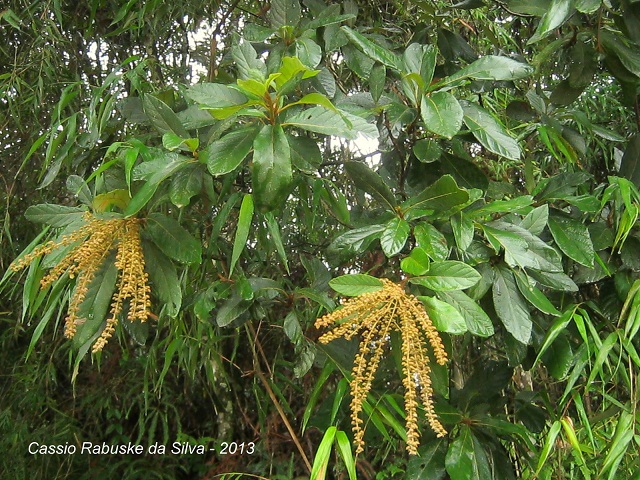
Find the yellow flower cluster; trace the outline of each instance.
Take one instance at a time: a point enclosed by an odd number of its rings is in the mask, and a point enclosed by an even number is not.
[[[41,281],[41,287],[45,289],[67,272],[70,279],[77,277],[75,288],[71,297],[65,321],[65,336],[72,339],[78,327],[87,320],[80,317],[80,308],[86,297],[90,285],[98,271],[114,248],[117,248],[115,264],[118,270],[117,288],[112,298],[110,316],[103,331],[93,346],[93,352],[101,351],[113,333],[124,304],[128,301],[128,320],[146,321],[149,313],[150,301],[150,293],[139,231],[140,220],[136,218],[99,219],[88,213],[85,217],[86,223],[80,228],[56,241],[50,241],[40,246],[11,265],[11,270],[18,271],[32,262],[35,258],[49,253],[58,248],[81,242],[62,258]]]
[[[418,397],[422,401],[428,422],[439,438],[447,433],[435,414],[432,398],[433,391],[430,378],[430,360],[425,345],[425,338],[431,344],[437,364],[444,365],[447,361],[447,355],[440,336],[420,302],[415,296],[407,294],[402,287],[387,279],[381,279],[383,289],[354,297],[344,302],[341,308],[316,320],[316,328],[333,326],[332,330],[321,336],[319,340],[322,344],[341,337],[350,339],[359,334],[361,338],[352,373],[351,388],[352,392],[351,415],[357,454],[363,452],[364,438],[363,420],[360,414],[392,331],[400,332],[402,340],[402,364],[406,417],[407,449],[410,454],[417,454],[420,435],[418,427]]]

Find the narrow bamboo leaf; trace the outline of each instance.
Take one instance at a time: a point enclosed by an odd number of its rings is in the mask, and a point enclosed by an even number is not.
[[[427,129],[434,133],[450,139],[457,134],[462,125],[463,117],[463,110],[456,98],[449,92],[438,91],[430,95],[424,96],[421,101],[421,115]]]
[[[481,276],[474,268],[460,261],[447,260],[445,261],[438,261],[431,263],[429,269],[423,276],[411,278],[410,282],[422,285],[434,291],[439,292],[454,290],[460,290],[472,287],[480,280]]]
[[[488,337],[494,334],[494,329],[491,320],[481,307],[473,300],[462,291],[452,291],[448,292],[438,292],[438,297],[456,308],[464,318],[469,332],[480,337]]]
[[[39,204],[28,207],[25,213],[25,217],[30,221],[37,223],[41,223],[55,227],[64,227],[73,223],[80,221],[86,211],[80,208],[54,204]]]
[[[282,239],[279,226],[275,217],[271,211],[264,215],[267,222],[267,226],[271,237],[276,247],[276,250],[285,267],[286,272],[290,274],[289,267],[286,252]]]
[[[425,306],[426,311],[436,327],[440,331],[458,335],[463,334],[468,331],[467,323],[461,313],[456,308],[449,304],[434,297],[420,296],[419,298]]]
[[[337,277],[329,281],[329,285],[337,292],[343,295],[352,296],[357,296],[366,293],[377,291],[383,288],[383,283],[375,277],[364,274],[350,274]]]
[[[542,469],[549,457],[549,455],[555,444],[556,439],[559,433],[562,428],[560,421],[556,420],[552,425],[546,437],[538,462],[536,470],[536,476],[540,473]]]
[[[252,168],[252,185],[254,190],[255,202],[256,207],[262,211],[268,211],[280,206],[287,197],[292,180],[291,150],[281,125],[264,125],[253,142],[254,152]]]
[[[200,160],[206,162],[209,172],[215,176],[223,175],[231,172],[239,166],[252,149],[254,140],[258,132],[255,127],[248,127],[232,131],[220,139],[212,143],[203,149],[199,155]]]
[[[337,445],[345,466],[347,470],[350,480],[357,480],[356,465],[352,452],[351,443],[348,438],[344,431],[338,430],[335,437]]]
[[[409,256],[402,259],[401,263],[401,267],[403,271],[411,275],[422,275],[428,271],[430,263],[430,260],[427,252],[424,248],[416,247],[411,252]]]
[[[192,237],[190,233],[175,220],[160,213],[151,213],[147,219],[147,226],[145,230],[149,235],[153,241],[165,255],[179,262],[188,264],[199,263],[201,259],[202,251],[202,246],[201,242]]]
[[[229,276],[231,276],[235,266],[240,256],[246,245],[253,217],[254,209],[253,198],[251,194],[246,194],[243,199],[240,209],[236,233],[234,241],[230,266]]]
[[[495,274],[493,288],[493,301],[496,312],[506,329],[514,338],[525,345],[529,343],[531,337],[532,327],[532,322],[530,313],[525,302],[518,289],[513,273],[505,267],[500,267],[495,270]]]
[[[398,217],[395,217],[388,222],[380,238],[381,247],[386,256],[390,258],[398,254],[403,248],[410,232],[410,226],[405,220]]]
[[[323,480],[326,478],[328,465],[334,440],[337,430],[336,426],[330,426],[325,433],[317,450],[311,472],[310,478],[319,480]]]
[[[341,29],[346,35],[349,40],[361,51],[370,58],[396,71],[401,72],[402,70],[402,59],[392,52],[368,39],[359,33],[346,26],[342,26]]]
[[[390,210],[394,210],[397,205],[395,197],[380,175],[371,170],[367,165],[361,162],[346,162],[344,165],[346,171],[354,183],[356,187],[368,193]]]
[[[475,104],[465,101],[460,102],[464,112],[463,120],[471,132],[483,146],[492,152],[510,159],[516,160],[520,159],[521,151],[517,141],[507,133],[503,126],[487,111]]]
[[[552,235],[558,246],[568,257],[583,265],[592,268],[594,265],[595,253],[587,226],[581,222],[559,213],[555,213],[548,218],[548,225]]]

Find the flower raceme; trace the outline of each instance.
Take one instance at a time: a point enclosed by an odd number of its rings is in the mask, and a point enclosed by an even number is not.
[[[439,438],[447,433],[435,414],[432,398],[433,390],[430,377],[430,359],[426,349],[425,340],[431,345],[437,364],[444,365],[447,361],[447,355],[440,336],[420,302],[415,296],[406,293],[402,287],[387,279],[380,279],[383,285],[381,289],[354,297],[345,301],[340,309],[319,318],[316,322],[316,328],[333,327],[318,339],[322,344],[343,337],[348,340],[359,334],[361,339],[352,372],[351,389],[352,393],[351,416],[357,454],[362,452],[364,447],[364,422],[360,415],[392,331],[400,332],[402,342],[402,367],[406,417],[407,449],[410,454],[417,454],[420,435],[418,424],[418,398],[422,401],[428,423]]]
[[[112,298],[111,309],[104,329],[92,348],[94,353],[102,350],[115,330],[120,315],[128,300],[128,308],[127,319],[145,321],[149,315],[150,299],[150,291],[140,237],[140,218],[122,218],[100,219],[87,212],[85,216],[86,224],[55,241],[46,242],[12,264],[11,269],[16,272],[29,265],[33,260],[58,248],[78,243],[41,280],[41,288],[46,288],[51,285],[65,273],[72,279],[77,277],[75,288],[70,299],[65,324],[65,336],[72,339],[76,333],[77,327],[87,320],[80,315],[82,304],[85,300],[91,282],[112,251],[117,250],[115,264],[118,271],[117,288]]]

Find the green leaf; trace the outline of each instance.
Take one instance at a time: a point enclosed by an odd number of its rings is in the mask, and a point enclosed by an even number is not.
[[[378,102],[383,92],[386,80],[386,67],[381,64],[377,64],[372,67],[368,80],[370,92],[374,101]]]
[[[518,289],[513,273],[509,270],[503,267],[496,268],[493,287],[493,301],[496,312],[506,329],[514,338],[525,345],[529,343],[531,337],[532,327],[532,322],[528,307]]]
[[[363,294],[377,291],[383,288],[383,283],[378,278],[364,274],[350,274],[337,277],[329,281],[329,284],[333,290],[343,295],[352,296],[357,296]]]
[[[171,108],[161,100],[150,94],[143,96],[143,107],[145,113],[151,122],[161,133],[172,132],[182,138],[190,138],[189,134]]]
[[[370,58],[401,73],[403,64],[402,60],[394,53],[368,39],[359,33],[346,26],[342,26],[341,29],[346,35],[349,40],[361,51]]]
[[[64,227],[77,222],[80,222],[86,212],[82,208],[53,204],[40,204],[29,206],[25,212],[25,216],[30,222],[41,223],[55,227]]]
[[[321,70],[313,70],[303,64],[298,57],[287,56],[282,58],[280,69],[278,71],[279,75],[274,79],[278,92],[286,88],[288,90],[289,87],[297,85],[301,80],[313,77],[319,74]]]
[[[437,140],[433,139],[420,139],[414,144],[413,149],[414,154],[418,160],[424,163],[431,163],[438,160],[442,154],[442,148],[439,144]]]
[[[449,445],[445,460],[446,469],[451,478],[457,480],[486,480],[492,478],[492,476],[486,453],[480,442],[475,436],[468,425],[461,425],[458,437]]]
[[[270,4],[270,8],[267,16],[272,27],[276,29],[285,26],[290,26],[294,27],[298,25],[301,17],[301,8],[298,0],[271,0]]]
[[[308,104],[319,105],[324,107],[330,110],[337,112],[337,108],[333,104],[325,95],[315,92],[305,95],[297,101],[287,104],[287,107],[299,104]]]
[[[353,140],[361,133],[369,137],[374,138],[378,136],[378,132],[376,126],[365,121],[363,118],[343,112],[336,112],[320,106],[316,106],[299,112],[287,118],[283,126],[291,125],[311,132],[329,135],[333,135]]]
[[[543,231],[547,224],[549,215],[549,208],[546,204],[535,208],[524,217],[520,223],[520,226],[526,229],[530,232],[535,235],[540,235]]]
[[[328,247],[329,252],[339,252],[347,250],[354,254],[360,253],[364,251],[368,248],[372,241],[380,237],[386,225],[370,225],[348,231],[336,237]]]
[[[421,101],[421,115],[427,129],[434,133],[450,139],[457,134],[462,125],[463,117],[463,110],[456,98],[451,93],[441,91],[423,97]]]
[[[322,154],[317,142],[311,138],[306,136],[295,136],[287,133],[286,137],[291,149],[291,157],[292,165],[299,170],[305,173],[311,174],[315,174],[322,162]]]
[[[254,208],[252,194],[246,194],[243,199],[240,209],[236,231],[233,245],[232,256],[229,269],[229,276],[231,276],[235,266],[247,242],[253,216]]]
[[[518,160],[521,155],[521,150],[516,140],[507,133],[502,125],[488,112],[484,109],[470,102],[464,101],[460,102],[464,112],[463,120],[471,132],[482,145],[490,151],[497,154],[513,160]]]
[[[451,291],[447,292],[438,292],[438,297],[442,300],[456,308],[464,318],[469,332],[477,336],[484,337],[488,337],[494,334],[494,329],[491,320],[482,308],[471,298],[461,291]]]
[[[447,260],[445,261],[436,261],[432,262],[427,272],[423,276],[411,278],[410,282],[422,285],[434,291],[439,292],[453,290],[460,290],[472,287],[480,280],[481,276],[477,271],[470,266],[460,261]]]
[[[237,168],[251,151],[253,144],[258,132],[255,127],[246,127],[232,131],[220,139],[210,144],[201,151],[199,156],[200,160],[206,162],[209,172],[215,176],[223,175],[231,172]]]
[[[182,302],[182,290],[175,266],[153,243],[144,241],[143,246],[145,258],[145,270],[148,272],[150,285],[153,293],[159,300],[165,304],[166,312],[170,317],[175,318],[180,310]]]
[[[402,259],[401,264],[401,269],[405,272],[411,275],[422,275],[428,271],[430,263],[430,260],[426,250],[420,247],[416,247],[411,251],[410,255]]]
[[[428,223],[419,223],[414,229],[414,235],[419,246],[424,249],[432,260],[438,261],[447,259],[449,255],[449,249],[446,238],[432,225]]]
[[[397,205],[395,197],[380,175],[371,170],[364,162],[345,162],[344,166],[346,171],[354,183],[356,187],[370,194],[378,201],[390,210],[394,210]]]
[[[147,226],[145,230],[149,235],[153,241],[165,255],[181,263],[190,264],[201,262],[202,246],[201,242],[192,237],[190,233],[185,229],[175,220],[160,213],[152,213],[147,218]]]
[[[111,300],[116,286],[116,282],[118,275],[118,270],[112,258],[107,258],[90,283],[87,290],[84,301],[80,304],[77,315],[78,319],[84,319],[84,322],[78,325],[77,330],[72,341],[75,349],[82,347],[85,343],[94,341],[100,334],[104,326],[106,316],[111,304]]]
[[[336,442],[341,456],[344,464],[347,470],[350,480],[357,480],[356,465],[352,452],[351,443],[345,432],[338,430],[336,433]]]
[[[406,480],[445,480],[446,476],[445,464],[446,448],[446,440],[440,439],[438,440],[430,441],[418,449],[418,456],[411,455],[407,463],[406,476]]]
[[[535,43],[549,35],[553,31],[558,28],[563,24],[575,13],[575,9],[573,8],[574,0],[551,0],[551,3],[542,17],[534,34],[527,43],[529,45]]]
[[[336,426],[330,426],[326,431],[317,450],[311,472],[310,478],[317,480],[325,480],[326,478],[329,460],[330,460],[331,452],[337,430]]]
[[[170,199],[173,204],[180,208],[189,205],[191,198],[200,193],[203,185],[203,168],[199,165],[190,165],[179,171],[172,177],[169,193]]]
[[[231,48],[231,52],[234,63],[237,66],[240,79],[246,79],[251,78],[263,80],[267,77],[267,68],[263,59],[259,57],[256,51],[249,41],[244,40],[239,43],[235,43]],[[228,104],[222,104],[217,107],[215,102],[207,106],[210,108],[221,108],[244,103],[239,101],[240,97],[236,96],[229,92],[225,92],[220,88],[217,95]]]
[[[185,92],[185,96],[199,104],[201,108],[216,109],[243,105],[248,101],[247,97],[237,90],[226,85],[214,83],[204,83],[191,86]]]
[[[286,272],[290,274],[289,267],[286,252],[282,239],[279,226],[275,217],[272,212],[268,212],[265,217],[270,235],[276,247],[277,252],[285,267]]]
[[[267,211],[281,206],[288,195],[292,179],[291,151],[287,139],[281,126],[264,125],[253,143],[254,151],[252,169],[252,185],[254,190],[255,204],[262,211]]]
[[[431,185],[415,196],[411,198],[402,204],[402,211],[406,211],[413,208],[422,209],[433,210],[437,212],[445,212],[459,205],[466,203],[469,199],[469,195],[467,191],[459,188],[452,176],[448,175],[444,175]]]
[[[380,238],[381,247],[386,256],[390,258],[398,254],[403,248],[410,232],[410,226],[405,220],[398,217],[394,217],[387,224]]]
[[[489,80],[502,81],[515,80],[527,77],[532,74],[534,70],[532,66],[507,57],[491,55],[487,55],[478,59],[447,78],[443,79],[440,83],[444,83],[448,84],[463,78],[469,78],[477,80]]]
[[[556,316],[560,315],[560,313],[544,294],[538,288],[531,284],[529,280],[525,274],[518,271],[514,271],[516,282],[520,291],[526,300],[539,310],[550,315]]]
[[[438,330],[444,332],[458,335],[466,333],[468,329],[465,319],[457,309],[451,305],[434,297],[421,296],[417,297],[422,301],[429,316]]]
[[[562,214],[556,212],[548,218],[548,226],[555,241],[558,246],[568,257],[581,264],[592,268],[594,265],[595,253],[588,229],[586,225],[579,221]]]
[[[463,212],[459,212],[450,217],[450,221],[456,243],[458,247],[461,251],[466,251],[472,243],[474,234],[474,225],[472,220]]]
[[[296,40],[295,45],[296,55],[302,63],[310,68],[316,68],[322,59],[322,51],[321,47],[309,38],[304,37]]]

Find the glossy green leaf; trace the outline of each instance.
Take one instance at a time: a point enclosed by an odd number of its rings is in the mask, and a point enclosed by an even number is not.
[[[288,195],[292,179],[291,151],[287,139],[281,126],[264,125],[253,142],[254,150],[252,169],[252,184],[254,191],[254,200],[257,208],[261,210],[266,211],[279,207]]]
[[[378,133],[375,125],[370,124],[363,119],[354,115],[350,115],[343,112],[336,112],[319,106],[307,109],[286,118],[286,122],[282,125],[291,125],[312,132],[328,135],[333,135],[350,139],[357,139],[359,132],[370,137],[377,137]]]
[[[410,232],[410,226],[407,221],[398,217],[394,217],[387,224],[380,238],[380,243],[383,251],[387,257],[392,257],[398,254],[403,248]]]
[[[322,59],[322,48],[310,38],[303,37],[296,40],[295,44],[296,56],[300,59],[302,63],[310,68],[316,68]]]
[[[463,334],[468,331],[467,323],[461,313],[456,308],[449,304],[434,297],[421,296],[417,297],[422,301],[429,316],[438,330],[440,331],[458,335]]]
[[[551,0],[551,3],[547,10],[542,17],[534,34],[527,43],[530,45],[539,41],[547,36],[553,31],[562,25],[575,13],[574,4],[574,0]]]
[[[370,194],[388,209],[392,210],[398,205],[395,197],[380,175],[371,170],[364,162],[345,162],[344,168],[354,183],[356,187]]]
[[[363,252],[369,247],[372,241],[380,237],[386,225],[370,225],[348,231],[336,237],[328,247],[329,252],[339,252],[347,250],[354,254]]]
[[[456,98],[449,92],[440,91],[423,97],[421,103],[421,115],[427,129],[434,133],[450,139],[457,134],[462,125],[463,117],[463,110]]]
[[[436,161],[441,157],[442,153],[442,148],[436,140],[432,139],[421,139],[414,144],[413,151],[414,154],[418,160],[424,163],[430,163]]]
[[[547,224],[549,215],[549,208],[546,204],[535,208],[524,217],[520,223],[520,226],[526,229],[530,232],[535,235],[540,235],[543,231]]]
[[[475,436],[468,425],[461,425],[458,437],[449,445],[445,459],[445,463],[447,472],[452,479],[459,480],[486,480],[492,478],[491,472],[486,453],[480,442]]]
[[[460,79],[467,78],[478,80],[491,80],[500,81],[515,80],[527,77],[532,74],[534,70],[532,66],[518,61],[508,57],[491,55],[487,55],[476,60],[452,75],[442,80],[440,83],[451,83]]]
[[[539,310],[544,313],[555,316],[561,315],[557,309],[541,291],[536,286],[531,284],[525,274],[520,271],[513,271],[520,292],[526,300]]]
[[[335,440],[340,454],[343,460],[343,462],[347,470],[350,480],[357,480],[356,465],[355,460],[352,453],[351,443],[345,432],[338,430],[336,434]]]
[[[240,256],[246,245],[253,217],[254,209],[253,198],[251,194],[246,194],[242,201],[238,218],[238,222],[234,239],[232,254],[229,270],[229,276],[231,276],[235,266]]]
[[[587,226],[578,220],[569,217],[559,213],[555,213],[549,217],[548,222],[549,229],[559,248],[570,258],[583,265],[590,267],[594,266],[595,253]]]
[[[209,172],[215,176],[223,175],[231,172],[237,168],[247,156],[253,147],[253,144],[258,132],[255,127],[248,127],[235,130],[229,133],[220,139],[210,144],[201,151],[199,157],[201,161],[206,162]]]
[[[432,225],[428,223],[419,223],[414,229],[414,235],[419,246],[425,250],[431,259],[436,261],[441,260],[446,260],[449,255],[449,249],[446,238]]]
[[[466,203],[469,199],[469,195],[467,191],[458,187],[456,182],[451,175],[444,175],[431,185],[402,204],[402,209],[406,211],[412,208],[433,210],[437,212],[445,212],[459,205]]]
[[[406,480],[445,480],[447,474],[445,468],[445,459],[447,446],[445,440],[441,439],[427,442],[418,449],[418,456],[411,456],[407,462],[406,475]]]
[[[310,478],[320,480],[326,480],[328,465],[330,459],[332,447],[333,445],[337,430],[336,426],[330,426],[326,431],[317,449],[312,468]]]
[[[346,35],[349,40],[361,51],[370,58],[396,71],[402,71],[402,60],[394,53],[368,39],[359,33],[346,26],[342,26],[341,29]]]
[[[273,28],[279,28],[285,26],[297,26],[301,17],[301,8],[298,0],[272,0],[270,4],[270,8],[267,16]]]
[[[451,291],[447,292],[438,292],[437,297],[456,308],[464,318],[467,326],[468,331],[474,335],[482,337],[488,337],[494,334],[494,329],[491,320],[482,308],[471,298],[461,291]]]
[[[147,225],[145,230],[149,235],[153,241],[165,255],[181,263],[190,264],[198,263],[201,261],[202,249],[202,245],[200,241],[195,239],[188,231],[172,218],[159,213],[151,213],[147,218]]]
[[[401,269],[405,272],[411,275],[422,275],[428,271],[430,264],[429,256],[424,248],[416,247],[411,251],[410,255],[401,260]]]
[[[169,196],[173,204],[180,208],[189,205],[191,199],[202,191],[203,183],[203,170],[200,165],[190,165],[179,171],[172,177],[169,192]]]
[[[532,321],[528,307],[517,286],[515,278],[511,271],[503,267],[495,269],[494,283],[492,291],[494,307],[499,318],[502,322],[505,328],[515,339],[524,344],[528,344],[531,338],[532,326]]]
[[[86,211],[77,207],[71,207],[63,205],[51,204],[39,204],[28,207],[25,212],[25,216],[30,222],[41,223],[55,227],[63,227],[81,221]]]
[[[507,133],[503,126],[488,112],[484,109],[475,104],[465,101],[460,102],[464,112],[463,120],[471,132],[476,138],[487,150],[510,159],[517,160],[521,157],[521,151],[517,141]]]
[[[383,288],[383,283],[375,277],[364,274],[350,274],[334,278],[329,283],[332,289],[343,295],[354,296],[377,291]]]
[[[472,242],[474,234],[474,225],[472,220],[463,212],[458,212],[450,218],[450,221],[456,243],[458,247],[461,251],[465,251],[468,249]]]
[[[410,282],[422,285],[434,291],[439,292],[453,290],[460,290],[472,287],[480,280],[481,276],[474,268],[460,261],[447,260],[445,261],[436,261],[432,262],[427,272],[423,276],[411,278]]]

